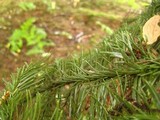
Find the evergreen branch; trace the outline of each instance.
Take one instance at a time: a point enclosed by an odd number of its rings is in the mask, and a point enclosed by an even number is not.
[[[131,118],[136,119],[150,118],[160,119],[160,115],[158,113],[160,109],[159,106],[160,97],[159,93],[160,77],[159,70],[160,72],[159,44],[150,46],[146,46],[142,44],[142,37],[140,34],[141,28],[146,20],[151,16],[157,12],[158,8],[153,6],[153,4],[160,4],[159,2],[155,0],[151,5],[146,13],[142,14],[134,23],[123,27],[111,36],[107,38],[95,49],[87,54],[83,54],[77,58],[57,60],[53,63],[49,63],[46,61],[41,61],[27,65],[18,70],[17,74],[12,77],[12,83],[7,83],[6,88],[7,91],[2,95],[0,109],[0,119],[7,120],[26,120],[31,119],[35,120],[48,119],[97,119],[127,119]],[[154,54],[153,50],[155,50],[158,55]]]

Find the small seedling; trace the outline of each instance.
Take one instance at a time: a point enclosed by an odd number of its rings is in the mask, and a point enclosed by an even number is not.
[[[50,42],[45,40],[47,36],[47,34],[43,29],[38,27],[34,25],[34,23],[36,20],[35,18],[31,18],[27,20],[19,27],[21,28],[14,30],[13,34],[10,36],[9,41],[7,46],[10,50],[12,53],[16,54],[20,53],[22,48],[25,42],[26,44],[26,46],[30,48],[27,52],[26,54],[29,55],[41,53],[45,52],[43,50],[43,49],[45,46],[49,46],[54,45],[53,42]]]

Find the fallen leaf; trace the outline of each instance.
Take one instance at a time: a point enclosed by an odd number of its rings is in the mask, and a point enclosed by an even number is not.
[[[149,19],[145,24],[143,27],[143,37],[146,42],[147,45],[151,45],[151,44],[155,43],[160,35],[160,28],[159,24],[160,20],[160,16],[159,15],[155,15]]]

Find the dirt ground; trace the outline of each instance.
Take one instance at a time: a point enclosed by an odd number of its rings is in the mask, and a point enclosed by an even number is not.
[[[35,24],[39,27],[43,28],[47,33],[48,39],[52,40],[55,44],[55,46],[45,48],[45,51],[51,53],[52,59],[59,58],[63,58],[68,56],[72,56],[72,55],[82,51],[82,50],[86,51],[96,46],[107,34],[101,27],[96,24],[96,21],[99,21],[114,30],[119,28],[124,18],[128,18],[129,16],[128,10],[121,7],[118,7],[110,3],[106,3],[102,5],[98,5],[94,2],[89,4],[85,3],[82,3],[75,7],[70,4],[59,4],[58,8],[51,12],[47,10],[47,6],[41,3],[36,3],[37,9],[29,11],[23,11],[15,5],[12,5],[5,10],[6,11],[1,12],[0,32],[0,85],[0,89],[2,89],[4,85],[2,81],[3,78],[9,80],[10,80],[10,74],[16,72],[17,68],[22,66],[26,62],[30,62],[31,60],[35,61],[40,58],[40,55],[36,55],[28,56],[26,54],[27,48],[23,46],[22,52],[17,56],[13,55],[6,46],[8,39],[16,28],[19,28],[22,23],[27,19],[36,16],[37,20]],[[77,11],[81,7],[88,8],[97,11],[101,11],[105,13],[113,12],[111,13],[121,17],[118,19],[109,18],[102,16],[90,15]],[[67,36],[57,35],[56,32],[60,32],[64,31],[72,35],[72,39],[69,39]]]

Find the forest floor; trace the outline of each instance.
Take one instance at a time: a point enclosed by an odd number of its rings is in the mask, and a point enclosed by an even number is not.
[[[48,5],[41,3],[35,3],[36,9],[28,11],[24,11],[16,5],[13,4],[6,7],[5,10],[1,11],[0,24],[0,83],[0,89],[2,89],[4,85],[2,81],[2,77],[8,80],[10,80],[11,73],[15,73],[16,69],[22,66],[25,62],[36,61],[37,59],[41,59],[40,55],[35,55],[29,56],[25,54],[28,48],[25,45],[22,49],[21,53],[15,56],[10,51],[6,46],[9,38],[15,29],[19,28],[22,23],[29,18],[33,17],[37,19],[35,25],[45,30],[47,34],[47,38],[53,41],[55,45],[50,47],[45,47],[45,52],[49,52],[53,58],[53,60],[56,58],[62,58],[74,55],[74,54],[81,53],[81,51],[87,51],[96,46],[105,36],[110,35],[104,30],[103,25],[105,25],[115,31],[122,25],[122,21],[133,17],[139,13],[131,11],[131,6],[123,5],[113,4],[113,2],[97,2],[100,0],[95,0],[94,2],[86,1],[83,2],[83,0],[74,6],[74,3],[63,0],[63,2],[57,2],[55,10],[48,10]],[[62,32],[67,34],[57,34]],[[97,24],[101,22],[103,24]]]

